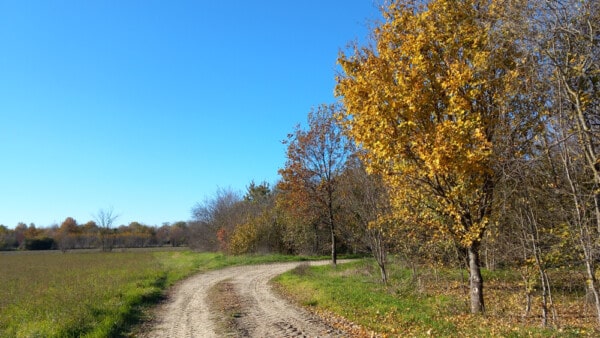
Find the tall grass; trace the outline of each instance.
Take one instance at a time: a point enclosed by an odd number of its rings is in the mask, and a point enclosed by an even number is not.
[[[291,256],[249,256],[235,257],[206,253],[200,254],[187,251],[132,251],[132,252],[45,254],[0,254],[0,337],[96,337],[119,336],[137,319],[140,307],[156,302],[166,287],[193,273],[233,265],[261,263],[299,259]]]

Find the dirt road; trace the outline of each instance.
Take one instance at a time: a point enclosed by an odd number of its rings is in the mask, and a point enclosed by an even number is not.
[[[271,264],[235,267],[199,274],[187,279],[176,286],[167,301],[158,308],[151,326],[142,335],[146,337],[219,337],[225,336],[246,337],[343,337],[347,335],[333,328],[306,311],[291,304],[274,293],[268,283],[273,277],[295,267],[302,263],[277,263]],[[223,314],[215,310],[214,301],[208,298],[209,290],[213,293],[218,283],[228,283],[227,297],[235,297],[238,310],[235,314],[235,332],[227,334],[220,325]],[[310,264],[326,264],[329,262],[314,262]]]

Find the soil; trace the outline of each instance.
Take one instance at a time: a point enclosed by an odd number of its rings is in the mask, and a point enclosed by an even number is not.
[[[311,313],[287,301],[274,291],[269,282],[270,279],[303,263],[294,262],[235,267],[198,274],[191,277],[176,285],[170,293],[166,301],[154,310],[152,321],[145,326],[139,336],[147,338],[162,337],[346,337],[352,335],[337,328]],[[310,264],[326,264],[329,262],[314,262]]]

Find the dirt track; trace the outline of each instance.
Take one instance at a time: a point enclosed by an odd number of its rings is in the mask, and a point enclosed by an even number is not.
[[[293,268],[302,263],[278,263],[271,264],[235,267],[194,275],[177,285],[166,302],[158,308],[151,326],[142,336],[147,337],[219,337],[225,335],[215,322],[216,316],[221,316],[207,300],[208,291],[216,285],[225,281],[234,287],[235,298],[239,298],[242,309],[237,316],[237,327],[235,336],[252,337],[342,337],[346,335],[330,326],[306,311],[291,304],[274,293],[268,282],[275,276]],[[329,262],[317,262],[311,264],[326,264]]]

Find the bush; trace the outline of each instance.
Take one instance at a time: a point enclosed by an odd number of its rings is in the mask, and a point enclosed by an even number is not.
[[[25,249],[28,250],[50,250],[55,248],[55,243],[53,238],[45,237],[40,238],[26,239],[25,238],[24,245]]]

